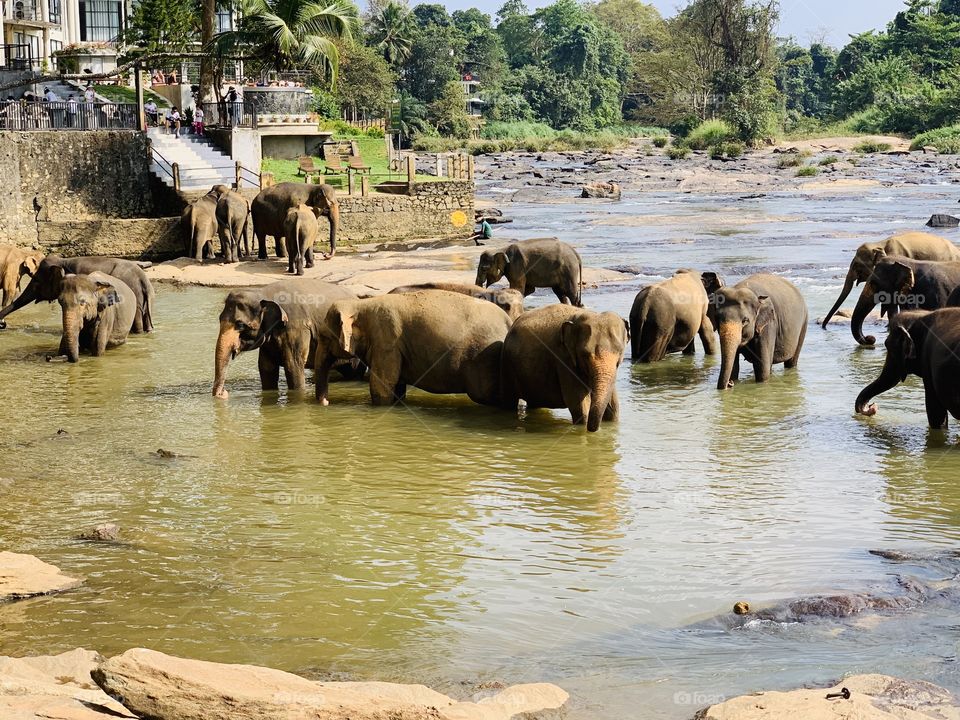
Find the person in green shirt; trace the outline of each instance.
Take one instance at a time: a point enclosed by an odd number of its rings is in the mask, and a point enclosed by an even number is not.
[[[480,242],[481,239],[488,240],[492,238],[492,228],[486,217],[481,221],[480,228],[472,237],[474,240],[476,245],[482,245],[485,243]]]

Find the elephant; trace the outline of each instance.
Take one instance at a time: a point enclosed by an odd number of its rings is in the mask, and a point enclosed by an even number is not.
[[[517,290],[525,297],[531,294],[539,287],[551,287],[561,303],[582,307],[581,288],[582,262],[576,250],[568,244],[553,238],[527,240],[511,244],[501,250],[484,250],[479,260],[475,284],[481,287],[490,286],[505,276],[511,289]]]
[[[923,379],[926,412],[929,426],[934,429],[947,429],[948,414],[960,420],[960,308],[951,307],[934,310],[916,310],[903,312],[891,319],[889,332],[885,342],[886,356],[880,376],[860,392],[855,403],[855,409],[858,414],[870,416],[876,414],[877,406],[870,401],[879,394],[886,392],[905,380],[910,373]]]
[[[806,303],[797,288],[787,280],[774,275],[761,273],[749,276],[733,287],[720,287],[713,295],[709,312],[711,320],[719,333],[722,363],[717,388],[723,390],[732,387],[739,375],[740,355],[753,365],[756,382],[764,382],[769,378],[774,364],[782,363],[788,368],[796,368],[805,337],[808,314]]]
[[[187,254],[198,262],[202,262],[205,257],[215,257],[214,239],[218,234],[219,230],[218,225],[217,210],[219,201],[224,194],[230,190],[223,185],[214,185],[208,193],[196,200],[185,208],[181,217],[181,222]]]
[[[125,283],[132,291],[136,299],[136,308],[130,332],[135,333],[148,333],[153,329],[152,314],[154,298],[154,290],[141,265],[134,261],[100,256],[82,256],[71,258],[63,258],[52,253],[42,260],[28,285],[17,297],[12,304],[0,311],[0,329],[7,327],[4,318],[32,302],[56,301],[61,293],[61,281],[64,274],[82,275],[100,271]],[[57,272],[62,267],[63,273]]]
[[[252,229],[249,219],[250,211],[250,203],[242,193],[220,185],[213,189],[220,189],[220,195],[216,207],[215,213],[221,245],[222,256],[225,263],[233,263],[238,262],[240,256],[250,256],[250,236]]]
[[[0,245],[0,290],[2,290],[2,302],[0,308],[5,308],[12,302],[18,293],[21,280],[25,275],[32,277],[38,268],[40,263],[44,256],[43,252],[28,250],[14,246]]]
[[[864,282],[868,279],[878,259],[884,255],[893,255],[918,260],[941,261],[960,260],[960,249],[947,239],[929,233],[912,231],[894,235],[881,242],[865,243],[859,246],[850,265],[840,294],[833,306],[821,322],[822,327],[826,328],[830,320],[850,293],[854,285]],[[877,255],[878,249],[883,254]]]
[[[960,284],[960,261],[924,261],[895,256],[887,256],[878,251],[878,259],[864,286],[851,318],[851,332],[860,345],[875,345],[875,336],[864,336],[862,331],[863,321],[877,304],[881,304],[881,314],[885,313],[892,318],[901,308],[932,310],[946,306],[953,290]]]
[[[137,309],[137,302],[134,293],[123,281],[101,272],[95,272],[85,275],[67,274],[61,266],[53,270],[60,276],[61,291],[58,299],[62,309],[63,332],[60,345],[59,354],[66,355],[68,362],[77,363],[81,349],[89,351],[93,356],[101,356],[108,349],[125,343]]]
[[[574,424],[586,424],[588,432],[598,431],[602,421],[618,420],[619,404],[615,383],[617,370],[623,359],[629,336],[629,324],[613,312],[598,313],[561,304],[554,304],[526,312],[515,321],[504,341],[501,364],[502,406],[508,409],[515,409],[519,400],[524,400],[529,408],[568,408]]]
[[[220,328],[215,350],[215,377],[212,395],[226,400],[228,393],[225,389],[227,365],[240,353],[259,348],[258,364],[262,390],[278,390],[280,367],[284,369],[288,390],[302,390],[305,386],[305,368],[312,365],[320,329],[329,306],[334,300],[356,298],[354,294],[340,286],[314,279],[280,280],[261,288],[232,291],[227,297],[220,318]]]
[[[722,287],[722,282],[715,273],[701,274],[689,269],[681,269],[667,280],[642,288],[636,296],[629,317],[632,332],[631,343],[632,361],[645,363],[658,362],[668,353],[682,351],[686,354],[694,353],[694,337],[698,334],[707,355],[715,354],[717,346],[714,328],[707,314],[709,303],[706,287]]]
[[[512,289],[484,289],[476,286],[463,283],[441,282],[430,282],[425,283],[395,287],[390,294],[414,292],[424,290],[442,290],[466,295],[491,302],[503,309],[512,320],[516,320],[524,311],[522,294]]]
[[[407,384],[435,394],[465,393],[476,403],[495,406],[500,402],[500,357],[503,341],[511,325],[510,317],[493,303],[479,302],[466,295],[439,290],[427,290],[408,293],[389,294],[371,298],[333,302],[328,312],[323,332],[327,335],[318,345],[315,363],[316,398],[324,405],[329,404],[327,376],[337,358],[357,358],[369,367],[369,387],[372,405],[388,405],[405,399]]]
[[[277,256],[282,258],[286,255],[284,242],[284,225],[288,211],[301,203],[317,209],[319,215],[327,215],[329,222],[330,253],[324,255],[324,260],[332,258],[336,251],[336,240],[340,216],[339,207],[334,188],[326,183],[318,185],[288,182],[278,184],[262,190],[253,201],[251,205],[254,232],[258,241],[258,258],[267,259],[266,244],[266,236],[273,236],[275,243]],[[307,260],[312,262],[313,250]]]
[[[313,247],[319,232],[318,213],[317,209],[300,203],[297,207],[289,209],[285,222],[284,229],[288,260],[288,272],[300,276],[304,275],[304,267],[313,267]]]

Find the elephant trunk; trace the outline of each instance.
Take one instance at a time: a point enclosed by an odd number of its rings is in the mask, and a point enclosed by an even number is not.
[[[862,390],[856,400],[855,407],[856,413],[869,416],[876,414],[878,406],[870,402],[874,397],[890,390],[905,378],[903,371],[895,366],[888,353],[885,364],[879,377]]]
[[[228,397],[228,393],[225,389],[225,382],[227,365],[240,350],[240,333],[231,323],[223,323],[217,340],[215,352],[215,376],[212,396],[224,399]]]
[[[869,282],[865,284],[852,316],[851,325],[851,331],[853,336],[860,345],[874,345],[876,341],[875,336],[864,336],[862,331],[863,321],[876,305],[873,285]]]
[[[18,294],[15,300],[9,305],[0,311],[0,329],[5,328],[6,324],[3,319],[10,314],[18,310],[32,302],[41,299],[37,297],[37,286],[32,278],[24,290]]]
[[[825,329],[830,320],[840,307],[842,303],[846,300],[853,287],[855,282],[859,279],[852,263],[847,273],[843,287],[840,294],[832,307],[822,321],[822,327]]]
[[[617,362],[616,355],[608,354],[594,359],[591,365],[589,373],[590,378],[590,408],[587,420],[587,431],[596,432],[599,428],[603,417],[610,403],[615,384],[615,378]]]
[[[63,307],[62,312],[63,338],[61,346],[66,355],[68,361],[72,363],[78,362],[79,358],[79,336],[82,323],[80,319],[79,309],[75,308]]]
[[[477,274],[475,282],[476,285],[482,288],[486,287],[485,281],[486,279],[486,274],[482,269],[478,268]]]
[[[732,386],[731,378],[734,365],[739,351],[741,339],[741,329],[738,323],[731,321],[723,321],[719,327],[719,332],[721,356],[721,369],[717,389],[724,390]]]
[[[329,206],[329,232],[330,252],[328,257],[332,258],[335,254],[336,250],[336,242],[339,226],[340,219],[339,204],[336,202],[331,202]]]

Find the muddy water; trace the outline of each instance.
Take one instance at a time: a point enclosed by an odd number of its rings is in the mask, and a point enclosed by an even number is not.
[[[16,315],[1,336],[0,546],[40,556],[88,579],[78,592],[0,607],[0,654],[49,653],[82,645],[109,654],[139,645],[198,658],[269,665],[295,671],[424,682],[458,694],[478,681],[555,681],[574,694],[573,717],[685,718],[720,696],[829,680],[848,672],[882,671],[931,680],[956,689],[955,608],[935,604],[897,617],[728,631],[696,624],[744,599],[756,605],[798,595],[883,588],[902,569],[867,553],[870,548],[941,550],[960,541],[960,451],[955,430],[944,439],[927,431],[919,386],[914,380],[879,399],[880,413],[871,419],[853,417],[854,396],[882,364],[882,351],[857,350],[846,326],[810,327],[799,370],[720,394],[715,389],[718,359],[673,357],[658,366],[619,370],[622,421],[589,436],[560,414],[539,413],[522,420],[457,399],[412,392],[407,408],[371,409],[362,385],[339,385],[328,409],[283,393],[261,396],[252,354],[231,366],[228,404],[209,398],[216,319],[224,290],[159,290],[156,332],[108,355],[71,366],[42,360],[59,339],[56,306],[37,306]],[[719,268],[729,280],[760,269],[778,271],[801,286],[815,319],[831,305],[852,249],[862,240],[920,226],[930,213],[951,210],[957,194],[947,185],[859,190],[839,198],[646,195],[620,204],[505,205],[515,224],[498,232],[519,237],[559,233],[579,246],[588,265],[631,268],[635,281],[586,292],[590,305],[627,314],[636,287],[682,266]],[[93,546],[70,539],[85,526],[108,521],[124,527],[124,543]],[[158,447],[184,457],[160,459]]]

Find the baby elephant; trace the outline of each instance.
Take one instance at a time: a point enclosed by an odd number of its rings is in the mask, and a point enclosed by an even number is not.
[[[0,308],[8,306],[18,294],[20,282],[25,275],[31,277],[35,274],[44,256],[42,252],[28,250],[14,246],[0,245],[0,291],[2,291],[2,301],[0,301]]]
[[[876,405],[870,402],[876,395],[888,391],[907,378],[910,373],[922,377],[925,394],[925,404],[929,427],[936,429],[947,429],[948,412],[960,420],[960,308],[946,308],[933,311],[906,311],[895,316],[891,321],[886,343],[886,358],[881,374],[859,394],[855,406],[857,413],[870,416],[876,414]]]
[[[638,292],[630,313],[632,361],[644,363],[657,362],[663,359],[667,353],[682,351],[686,354],[694,353],[694,337],[699,334],[705,353],[712,356],[716,351],[716,339],[713,326],[707,315],[708,305],[707,286],[713,291],[723,285],[715,273],[699,273],[689,269],[680,269],[669,279],[643,288]]]
[[[442,290],[466,295],[491,302],[505,311],[512,321],[524,312],[523,302],[524,298],[518,291],[511,289],[487,289],[479,288],[475,285],[444,282],[431,282],[395,287],[389,294],[416,292],[422,290]]]
[[[303,276],[305,267],[314,267],[313,248],[319,233],[319,225],[318,221],[319,213],[317,209],[301,203],[287,212],[284,228],[288,260],[288,272]]]
[[[515,409],[519,400],[525,400],[528,408],[568,408],[574,424],[586,423],[589,432],[598,430],[602,420],[612,421],[618,418],[619,404],[615,385],[617,369],[622,361],[629,336],[627,323],[613,312],[601,313],[555,304],[524,313],[513,325],[504,342],[501,365],[501,380],[504,408]]]
[[[133,292],[123,281],[98,271],[87,275],[63,275],[59,300],[62,310],[63,332],[59,351],[59,355],[66,355],[68,362],[76,363],[81,349],[89,351],[94,356],[103,355],[107,348],[114,347],[126,342],[137,308],[137,301]]]
[[[476,285],[481,287],[490,286],[506,276],[511,288],[519,291],[524,297],[531,294],[539,287],[550,287],[561,302],[581,307],[581,277],[582,265],[580,256],[573,247],[554,238],[527,240],[512,244],[499,251],[487,250],[482,253],[477,268]]]
[[[754,274],[732,287],[721,287],[712,294],[709,316],[719,332],[722,363],[717,388],[723,390],[732,387],[739,375],[739,360],[741,355],[753,365],[757,383],[768,380],[774,364],[784,363],[787,368],[796,367],[805,336],[808,314],[804,299],[795,286],[788,281],[772,274]]]

